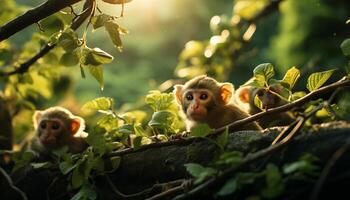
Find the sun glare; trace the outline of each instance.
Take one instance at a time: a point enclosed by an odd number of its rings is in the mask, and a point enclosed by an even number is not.
[[[126,15],[129,13],[137,13],[141,15],[146,15],[152,12],[154,12],[154,8],[157,4],[156,1],[158,0],[134,0],[124,5],[125,6],[124,11],[124,15]],[[122,7],[121,5],[115,5],[103,2],[104,1],[100,0],[98,2],[98,6],[102,11],[107,13],[107,14],[115,16],[119,16],[121,11]]]

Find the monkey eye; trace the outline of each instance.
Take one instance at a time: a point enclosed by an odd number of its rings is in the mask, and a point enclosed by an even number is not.
[[[193,95],[191,94],[187,94],[186,97],[186,99],[190,101],[191,100],[193,100]]]
[[[41,121],[40,126],[42,129],[46,129],[46,122],[42,122]]]
[[[263,90],[259,90],[257,93],[258,96],[261,97],[265,94],[264,93]]]
[[[60,125],[57,123],[53,123],[52,128],[52,129],[56,130],[60,128]]]
[[[206,100],[208,97],[208,95],[206,94],[201,94],[200,97],[201,100]]]

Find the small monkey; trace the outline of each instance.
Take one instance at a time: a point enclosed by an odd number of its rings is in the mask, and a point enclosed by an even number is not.
[[[87,133],[83,131],[85,128],[85,121],[81,117],[75,116],[68,110],[62,107],[56,107],[49,108],[43,111],[36,111],[33,116],[33,123],[35,130],[35,135],[32,141],[32,149],[40,153],[44,153],[49,152],[52,150],[58,149],[64,146],[68,145],[68,151],[72,153],[79,153],[83,151],[87,148],[87,144],[83,138],[87,137]]]
[[[260,100],[264,109],[269,109],[281,106],[287,104],[288,102],[282,99],[273,93],[280,93],[281,89],[277,84],[268,88],[258,88],[251,86],[243,86],[238,89],[235,94],[235,99],[238,105],[239,105],[250,114],[253,115],[263,111],[254,104],[254,99],[256,95]],[[288,125],[293,122],[294,118],[291,112],[285,112],[281,113],[277,113],[259,120],[258,121],[259,125],[264,128],[270,127],[271,125],[280,126],[284,126]]]
[[[178,103],[186,116],[186,127],[187,131],[191,131],[195,127],[197,123],[206,123],[212,128],[218,128],[223,127],[237,120],[240,120],[249,116],[249,115],[235,105],[230,103],[233,92],[233,85],[230,83],[219,83],[214,79],[204,75],[196,77],[190,80],[183,85],[175,85],[173,92]],[[238,130],[261,130],[261,127],[256,122],[252,122],[243,126]]]

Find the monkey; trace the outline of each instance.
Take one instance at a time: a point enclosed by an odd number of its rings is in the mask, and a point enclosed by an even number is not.
[[[45,154],[49,153],[53,150],[59,149],[65,146],[68,146],[68,151],[71,153],[80,153],[87,148],[87,144],[84,139],[87,135],[87,133],[83,131],[85,128],[85,122],[83,118],[74,115],[68,110],[62,107],[57,106],[55,107],[51,107],[45,110],[41,111],[36,111],[33,115],[33,123],[35,130],[35,134],[30,143],[30,147],[29,148],[36,152]]]
[[[191,131],[198,123],[206,123],[211,128],[216,129],[227,125],[235,121],[243,119],[249,116],[249,114],[245,112],[236,105],[232,104],[231,101],[234,89],[232,83],[219,83],[214,79],[205,75],[198,76],[188,81],[183,85],[178,84],[174,86],[173,93],[177,103],[183,112],[187,131]],[[256,122],[252,122],[238,129],[233,130],[235,131],[240,130],[261,130],[261,127]]]
[[[278,107],[284,105],[288,103],[286,100],[282,99],[273,93],[281,93],[282,89],[280,85],[274,85],[267,88],[258,88],[251,86],[241,86],[235,93],[235,97],[234,99],[237,103],[240,106],[250,114],[253,115],[263,111],[255,105],[254,101],[255,95],[259,98],[262,104],[263,109],[267,110],[273,108]],[[282,113],[277,113],[267,117],[258,120],[259,125],[263,128],[267,128],[272,126],[284,126],[288,125],[293,122],[295,118],[291,112],[284,112]]]

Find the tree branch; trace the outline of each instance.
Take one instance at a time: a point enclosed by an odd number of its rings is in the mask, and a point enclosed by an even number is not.
[[[286,104],[266,111],[265,112],[261,112],[246,118],[234,122],[227,125],[229,127],[229,131],[233,131],[238,128],[246,124],[271,115],[277,113],[285,112],[295,107],[298,107],[303,105],[307,102],[311,100],[315,99],[322,95],[330,92],[338,88],[340,88],[350,86],[350,80],[348,76],[344,77],[340,80],[336,82],[326,86],[320,88],[316,90],[311,92],[305,96],[291,103]],[[222,132],[226,130],[226,127],[220,127],[222,128],[216,129],[211,133],[215,135]]]
[[[273,114],[278,113],[284,112],[296,107],[300,106],[313,99],[317,98],[317,97],[335,90],[339,88],[350,86],[350,82],[349,77],[345,77],[340,80],[336,82],[326,86],[320,88],[293,102],[288,104],[265,111],[240,120],[235,121],[228,125],[230,131],[234,130],[244,125],[249,123],[260,119],[264,117],[267,117]],[[142,146],[138,149],[128,148],[113,152],[107,155],[107,157],[120,156],[127,154],[145,150],[153,148],[158,148],[158,147],[174,145],[174,144],[179,145],[185,145],[190,143],[199,138],[193,137],[194,138],[180,139],[163,142],[154,143],[147,145]],[[215,130],[209,135],[215,136],[222,132],[226,130],[226,126]]]
[[[19,67],[12,71],[8,72],[0,72],[0,76],[8,76],[16,74],[21,74],[27,72],[30,67],[33,64],[40,58],[47,54],[47,53],[57,45],[54,44],[52,45],[46,44],[38,53],[28,60],[20,65]],[[71,27],[74,30],[81,26],[81,25],[90,15],[92,11],[92,0],[87,0],[84,6],[84,9],[82,13],[72,22]],[[0,31],[1,33],[1,29],[0,27]]]
[[[6,39],[25,28],[30,25],[36,23],[45,18],[57,12],[66,7],[74,4],[83,0],[47,0],[47,1],[40,5],[34,8],[29,10],[22,15],[14,19],[3,26],[0,27],[0,42]]]
[[[272,0],[271,3],[266,6],[262,11],[257,14],[250,20],[247,21],[252,24],[252,23],[256,23],[258,21],[262,18],[272,13],[276,10],[277,10],[279,5],[283,0]]]
[[[212,187],[217,187],[223,184],[228,178],[233,176],[238,170],[240,170],[255,161],[268,156],[276,152],[290,143],[295,136],[302,128],[305,121],[319,110],[325,106],[329,102],[324,102],[315,108],[304,116],[299,116],[292,125],[290,125],[288,129],[284,129],[283,133],[284,132],[289,132],[289,134],[280,142],[270,146],[257,152],[247,156],[242,162],[236,165],[230,167],[224,170],[216,176],[199,185],[190,191],[186,193],[181,194],[174,198],[174,200],[191,199],[197,195],[203,193],[201,192],[207,191]]]

